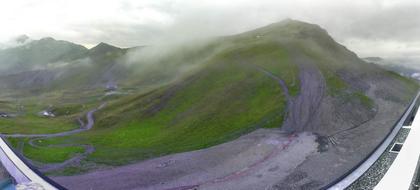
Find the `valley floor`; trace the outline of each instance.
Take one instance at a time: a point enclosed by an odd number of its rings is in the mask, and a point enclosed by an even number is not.
[[[184,153],[177,154],[149,160],[136,164],[119,167],[113,169],[94,172],[76,176],[62,177],[55,177],[54,180],[71,189],[187,189],[191,188],[208,189],[249,189],[264,189],[268,185],[276,183],[280,179],[287,176],[289,172],[298,166],[310,155],[317,154],[317,149],[316,136],[309,133],[291,134],[287,134],[277,129],[259,129],[234,141],[222,144],[211,148]]]

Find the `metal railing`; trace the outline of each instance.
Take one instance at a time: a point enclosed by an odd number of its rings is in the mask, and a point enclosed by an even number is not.
[[[339,190],[347,188],[364,174],[378,159],[388,147],[389,145],[395,137],[406,122],[407,119],[411,119],[410,116],[414,113],[413,110],[418,110],[415,107],[419,101],[420,92],[419,91],[411,103],[406,109],[404,113],[396,122],[394,126],[384,138],[372,152],[368,154],[366,158],[361,161],[355,166],[343,175],[342,176],[323,187],[322,190],[328,189],[329,190],[335,190],[335,189]]]
[[[16,153],[7,141],[0,137],[0,160],[5,168],[17,184],[18,183],[30,183],[30,182],[38,184],[44,188],[48,190],[62,190],[67,189],[60,185],[49,178],[43,174],[38,170],[26,161],[20,154]]]

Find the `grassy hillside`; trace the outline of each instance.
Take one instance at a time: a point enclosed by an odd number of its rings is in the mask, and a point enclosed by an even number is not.
[[[406,104],[418,89],[417,83],[360,60],[356,55],[334,41],[326,32],[318,26],[296,21],[284,21],[241,34],[214,39],[204,45],[188,46],[167,53],[157,52],[158,56],[154,56],[144,47],[140,52],[128,53],[129,57],[111,53],[95,58],[91,67],[76,70],[81,74],[80,78],[63,79],[57,84],[66,87],[85,81],[99,81],[104,82],[108,79],[117,79],[125,94],[105,99],[101,98],[101,90],[95,89],[86,94],[81,91],[74,94],[77,100],[67,100],[68,104],[60,106],[56,109],[56,113],[66,113],[60,117],[74,116],[83,112],[74,102],[87,104],[86,108],[97,106],[102,102],[107,102],[106,107],[95,114],[96,124],[92,130],[71,136],[43,140],[41,145],[74,144],[89,144],[95,146],[95,150],[85,161],[103,164],[118,165],[158,156],[204,148],[228,141],[259,128],[281,128],[291,110],[287,107],[308,89],[303,88],[301,71],[310,63],[302,63],[299,58],[304,57],[323,75],[319,82],[326,85],[326,93],[319,96],[331,98],[337,107],[354,106],[363,117],[374,117],[372,113],[376,105],[375,99],[368,92],[371,84],[376,84],[381,97],[386,100]],[[29,158],[45,162],[56,162],[51,153],[60,149],[61,160],[80,151],[76,146],[37,150],[27,148],[23,151]],[[72,173],[91,166],[69,168],[63,172]],[[357,123],[363,120],[358,115],[351,118]],[[388,84],[392,84],[393,91],[389,90]],[[94,64],[96,60],[101,60],[99,64]],[[124,87],[132,89],[124,92]]]
[[[288,85],[294,88],[292,94],[298,94],[297,68],[289,62],[287,55],[281,48],[272,44],[260,44],[256,46],[264,50],[253,54],[251,52],[256,45],[252,44],[235,49],[229,49],[218,54],[211,58],[199,72],[185,78],[174,84],[166,86],[145,94],[125,97],[112,102],[103,110],[97,114],[98,122],[95,128],[91,131],[75,136],[82,144],[89,143],[93,144],[97,149],[89,159],[99,163],[114,164],[122,164],[128,161],[138,160],[165,154],[203,148],[227,141],[261,127],[280,127],[284,118],[286,102],[285,97],[278,83],[255,68],[254,64],[268,69],[286,79]]]

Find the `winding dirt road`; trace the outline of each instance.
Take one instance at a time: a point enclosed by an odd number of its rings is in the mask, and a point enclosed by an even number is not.
[[[44,138],[60,137],[67,136],[75,134],[89,130],[93,127],[94,123],[94,119],[93,114],[97,111],[102,108],[107,104],[104,103],[97,108],[96,108],[90,111],[86,114],[87,121],[88,121],[86,125],[79,119],[81,126],[80,128],[69,131],[57,133],[49,134],[0,134],[1,137],[18,138],[27,138],[46,137]]]
[[[94,125],[94,113],[102,108],[107,104],[103,103],[99,107],[89,111],[86,115],[87,122],[86,124],[79,118],[78,120],[80,124],[80,128],[69,131],[59,133],[49,134],[0,134],[0,136],[4,137],[13,138],[33,138],[28,141],[29,145],[36,148],[46,148],[38,145],[34,142],[36,141],[49,138],[67,136],[79,133],[90,130]],[[78,163],[90,154],[94,152],[95,148],[91,145],[64,144],[62,145],[49,145],[45,147],[68,147],[75,146],[84,147],[84,153],[74,155],[73,157],[60,163],[43,163],[29,159],[29,158],[25,157],[27,161],[28,161],[33,165],[38,167],[40,171],[44,172],[48,172],[57,170],[62,169],[71,164]]]

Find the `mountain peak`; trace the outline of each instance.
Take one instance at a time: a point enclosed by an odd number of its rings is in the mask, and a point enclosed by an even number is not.
[[[286,19],[281,21],[274,23],[268,25],[245,33],[243,33],[247,35],[258,36],[270,36],[276,38],[312,38],[316,39],[317,38],[321,38],[325,39],[330,38],[326,30],[322,28],[318,25],[292,19]]]
[[[327,34],[326,30],[325,30],[318,25],[309,23],[302,21],[291,19],[286,19],[279,22],[271,24],[262,28],[268,28],[275,31],[280,30],[284,32],[296,33],[299,32],[314,32]]]
[[[50,37],[45,37],[43,38],[42,38],[38,41],[56,41],[54,38]]]
[[[268,25],[242,34],[241,37],[250,38],[248,37],[255,38],[270,38],[273,40],[284,40],[288,41],[295,40],[311,40],[322,46],[326,48],[333,49],[338,47],[333,38],[329,35],[327,31],[318,25],[309,23],[302,21],[290,19],[286,19],[279,22],[273,23]]]
[[[278,22],[272,23],[272,25],[279,24],[287,25],[288,24],[292,24],[307,25],[315,25],[313,24],[312,24],[302,21],[289,18],[287,18]]]
[[[111,52],[118,52],[122,51],[122,49],[118,47],[102,42],[99,43],[99,44],[94,47],[90,49],[89,50],[90,54],[93,55],[104,55]]]
[[[117,47],[104,42],[101,42],[92,48],[90,49],[105,48],[114,48],[121,49]]]
[[[107,51],[120,50],[121,48],[114,46],[104,42],[100,42],[99,44],[90,49],[90,51],[102,51],[100,52]]]
[[[20,44],[22,44],[28,41],[29,40],[31,39],[26,35],[22,34],[24,35],[17,36],[14,40],[16,42]]]
[[[315,26],[319,26],[315,24],[314,24],[299,20],[288,18],[286,19],[285,19],[279,22],[279,23],[288,24],[293,24],[302,25]]]

